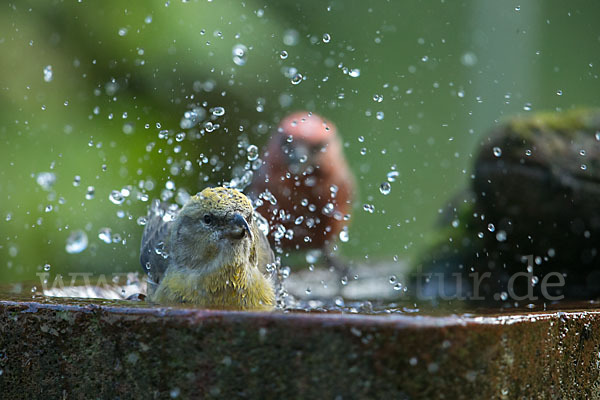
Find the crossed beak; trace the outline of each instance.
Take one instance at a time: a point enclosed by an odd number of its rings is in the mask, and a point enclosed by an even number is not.
[[[248,223],[244,217],[240,213],[235,213],[230,221],[229,226],[225,233],[230,238],[239,240],[244,238],[247,234],[251,241],[254,238]]]

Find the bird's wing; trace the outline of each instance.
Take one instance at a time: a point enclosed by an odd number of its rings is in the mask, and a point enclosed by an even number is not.
[[[168,261],[166,252],[167,246],[168,233],[173,220],[177,215],[179,211],[176,205],[172,205],[167,203],[162,203],[155,199],[149,209],[147,222],[143,233],[140,252],[140,261],[143,269],[148,275],[148,292],[151,293],[155,287],[161,280],[168,266]]]

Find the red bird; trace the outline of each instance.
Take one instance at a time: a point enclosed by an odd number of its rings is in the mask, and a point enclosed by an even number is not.
[[[277,130],[271,138],[263,159],[263,163],[250,188],[253,197],[259,199],[257,209],[269,222],[271,228],[269,238],[277,248],[302,250],[327,248],[347,225],[352,204],[355,185],[354,177],[343,154],[342,143],[334,125],[318,115],[310,112],[300,111],[287,116],[279,125]]]

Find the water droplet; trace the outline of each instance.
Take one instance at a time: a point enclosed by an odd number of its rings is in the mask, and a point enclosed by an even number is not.
[[[43,72],[43,78],[45,82],[51,82],[53,79],[53,70],[51,65],[48,65],[44,67]]]
[[[51,267],[51,265],[46,263],[43,267],[43,270],[46,272],[50,271]]]
[[[521,6],[519,5],[514,7],[515,11],[519,12],[521,10]]]
[[[212,114],[215,116],[219,117],[224,115],[225,113],[225,108],[221,107],[214,107],[212,110]]]
[[[299,32],[293,29],[289,29],[284,32],[283,37],[283,43],[287,46],[294,46],[298,44],[299,40]]]
[[[488,229],[490,232],[494,232],[495,231],[495,227],[494,224],[490,223],[488,225]]]
[[[386,182],[383,182],[380,186],[379,191],[384,195],[388,195],[391,191],[391,187],[390,183]]]
[[[315,249],[307,252],[305,256],[307,263],[312,264],[316,263],[319,258],[321,254],[321,251],[317,249]]]
[[[109,199],[113,204],[119,205],[122,204],[125,200],[125,198],[121,192],[122,191],[114,190],[110,192]]]
[[[348,284],[348,278],[347,276],[343,276],[340,280],[341,284],[344,286]]]
[[[585,156],[586,155],[586,151],[583,149],[582,148],[579,152],[579,153],[581,156]]]
[[[460,225],[460,221],[458,219],[454,219],[456,220],[453,220],[451,224],[453,226],[451,227],[458,228]]]
[[[49,191],[55,183],[56,181],[56,176],[54,173],[48,172],[42,172],[37,175],[36,180],[37,184],[44,190]]]
[[[335,209],[333,204],[332,203],[328,203],[323,207],[322,212],[324,215],[329,216],[333,214],[334,210]]]
[[[507,235],[505,231],[503,230],[499,230],[496,235],[496,240],[499,242],[505,242],[507,239]]]
[[[473,66],[478,63],[476,62],[478,61],[477,57],[474,53],[469,51],[469,52],[464,53],[461,57],[461,61],[462,65],[469,67]]]
[[[503,291],[503,292],[500,293],[500,298],[502,301],[506,301],[508,298],[508,293]]]
[[[331,39],[331,38],[330,34],[326,33],[324,33],[322,37],[322,41],[325,43],[329,43]]]
[[[303,79],[303,75],[299,73],[295,73],[291,79],[291,83],[294,85],[297,85],[301,83]]]
[[[383,95],[379,94],[375,94],[374,96],[373,94],[373,101],[378,102],[376,103],[381,103],[383,100]]]
[[[284,60],[288,58],[288,52],[284,50],[283,49],[280,53],[280,57],[283,61]]]
[[[532,109],[532,105],[531,103],[527,103],[523,106],[523,110],[526,111],[531,111]]]
[[[500,147],[494,147],[493,149],[493,153],[495,157],[500,157],[502,155],[502,151]]]
[[[84,231],[80,230],[75,230],[77,231],[72,232],[67,239],[65,249],[67,253],[71,254],[75,254],[80,253],[86,249],[88,245],[88,239],[87,235]]]
[[[403,285],[399,282],[397,282],[393,287],[394,290],[398,291],[402,289],[403,287]]]
[[[374,213],[375,207],[374,205],[370,204],[364,204],[363,206],[363,210],[369,213]]]
[[[395,182],[399,175],[399,172],[394,170],[387,173],[387,178],[388,182],[392,182],[391,183]]]
[[[108,244],[112,243],[112,230],[109,228],[105,227],[100,229],[98,234],[98,238],[105,243]]]
[[[95,190],[94,186],[88,186],[87,189],[85,197],[88,200],[90,200],[94,198],[95,194]]]
[[[562,96],[563,92],[563,91],[559,89],[559,90],[556,91],[556,93],[558,96]]]
[[[360,76],[360,69],[356,68],[354,68],[349,70],[348,75],[353,78],[356,78]]]
[[[123,125],[122,130],[124,134],[129,135],[131,135],[134,131],[134,124],[128,122],[124,124]]]
[[[153,18],[152,19],[152,15],[147,15],[144,20],[144,21],[146,24],[150,24],[151,23]]]
[[[247,55],[248,49],[245,45],[241,44],[237,44],[232,48],[233,61],[236,65],[241,66],[245,65],[247,61]]]
[[[597,131],[595,134],[595,139],[598,141],[600,141],[600,131]]]
[[[532,276],[531,279],[531,285],[534,286],[539,282],[539,277],[535,276]]]
[[[382,111],[378,111],[376,114],[376,119],[379,120],[383,120],[384,118],[384,112]]]
[[[349,236],[348,227],[345,227],[340,231],[339,236],[340,241],[345,243],[349,241]]]
[[[259,155],[259,151],[257,146],[255,145],[249,145],[246,150],[247,152],[247,158],[249,161],[253,161],[257,159]]]
[[[122,37],[124,37],[127,33],[128,32],[127,28],[120,28],[118,31],[118,35]]]
[[[185,139],[186,135],[186,133],[184,132],[180,132],[176,134],[175,139],[177,142],[181,142]]]
[[[52,211],[53,210],[53,206],[51,205],[47,205],[45,208],[45,212],[47,213]]]

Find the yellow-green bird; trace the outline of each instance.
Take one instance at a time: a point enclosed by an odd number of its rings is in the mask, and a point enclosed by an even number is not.
[[[140,262],[148,275],[148,301],[164,304],[186,303],[209,308],[244,310],[272,310],[275,303],[274,285],[269,266],[274,266],[274,255],[265,236],[258,227],[252,204],[246,196],[235,189],[216,187],[206,189],[194,196],[179,210],[174,206],[170,206],[154,201],[142,238]]]

